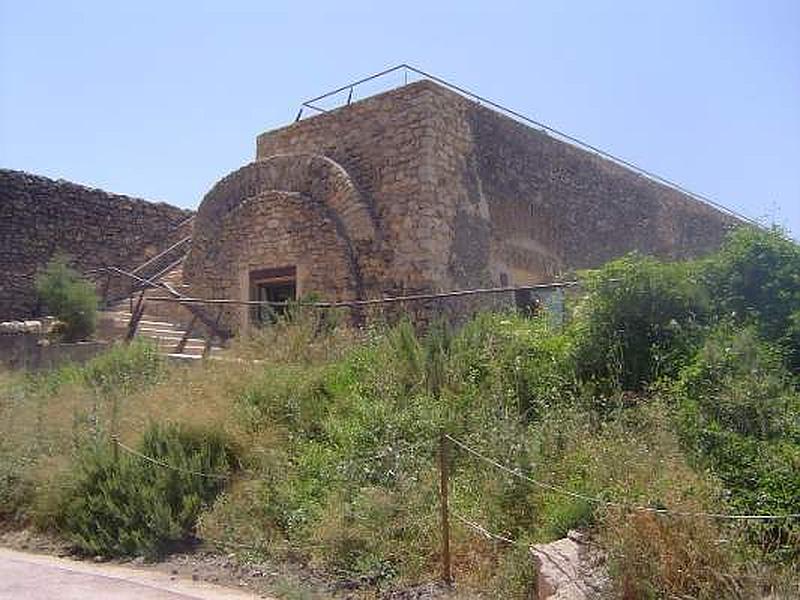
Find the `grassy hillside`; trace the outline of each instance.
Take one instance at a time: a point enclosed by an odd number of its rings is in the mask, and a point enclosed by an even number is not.
[[[696,513],[782,516],[800,511],[800,249],[777,234],[741,230],[714,257],[692,263],[666,263],[631,255],[581,277],[583,284],[566,326],[509,314],[481,314],[457,329],[435,323],[422,334],[406,323],[355,331],[314,314],[299,313],[240,345],[233,354],[262,361],[215,362],[191,366],[166,365],[146,344],[120,347],[86,365],[35,375],[4,374],[0,403],[0,517],[10,527],[31,523],[57,532],[88,554],[159,556],[190,537],[245,558],[298,561],[363,590],[386,589],[437,579],[439,558],[438,447],[441,431],[525,478],[518,477],[451,443],[454,574],[460,588],[491,596],[525,597],[533,582],[527,543],[559,539],[571,528],[587,529],[607,557],[615,596],[633,598],[759,597],[770,590],[791,594],[799,592],[800,519],[733,520]],[[514,543],[479,536],[464,521],[476,524]]]

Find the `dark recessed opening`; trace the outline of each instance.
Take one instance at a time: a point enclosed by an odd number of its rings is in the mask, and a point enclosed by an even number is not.
[[[523,289],[514,291],[514,300],[517,311],[524,316],[532,317],[538,314],[541,308],[541,301],[538,296],[534,294],[532,290],[527,290]]]
[[[254,270],[250,272],[250,299],[265,303],[252,308],[251,315],[253,322],[260,324],[274,323],[278,317],[286,313],[287,307],[284,303],[290,302],[296,299],[296,268],[292,266],[279,268]],[[267,303],[278,303],[273,306]]]

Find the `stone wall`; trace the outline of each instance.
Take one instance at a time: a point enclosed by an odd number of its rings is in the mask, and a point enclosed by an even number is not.
[[[44,369],[53,369],[68,363],[84,363],[109,348],[109,342],[93,341],[70,343],[51,343],[42,335],[27,333],[17,334],[0,334],[0,368],[5,369],[35,370]]]
[[[434,154],[432,168],[438,175],[435,194],[453,230],[449,249],[443,253],[449,257],[449,281],[456,287],[501,283],[524,284],[551,280],[564,272],[596,266],[633,250],[664,258],[685,258],[705,254],[717,248],[728,231],[742,222],[687,195],[642,176],[611,161],[550,136],[438,86],[431,86],[433,97]]]
[[[216,297],[244,298],[243,283],[248,270],[298,265],[298,288],[331,299],[351,298],[549,281],[576,268],[594,267],[632,250],[667,258],[697,256],[714,249],[737,220],[690,197],[477,104],[432,82],[421,81],[258,136],[256,161],[223,179],[209,192],[198,210],[193,247],[185,271],[194,287]],[[434,304],[435,309],[469,310],[481,301],[465,300]],[[509,302],[511,298],[493,297],[487,303]]]
[[[423,291],[438,285],[445,274],[438,251],[442,248],[448,235],[435,194],[436,174],[432,168],[433,136],[433,90],[425,83],[417,83],[360,101],[346,107],[310,118],[280,129],[264,133],[257,138],[257,160],[262,161],[274,156],[290,153],[313,153],[329,157],[345,170],[374,216],[382,251],[380,272],[372,285],[367,285],[366,293],[370,295]]]
[[[192,212],[161,203],[156,203],[89,188],[61,180],[55,180],[22,172],[2,169],[0,173],[0,292],[0,318],[22,318],[36,314],[38,309],[34,285],[36,273],[56,254],[63,253],[69,256],[76,268],[83,272],[105,266],[116,266],[127,269],[133,268],[167,247],[179,233],[177,226],[185,222]]]

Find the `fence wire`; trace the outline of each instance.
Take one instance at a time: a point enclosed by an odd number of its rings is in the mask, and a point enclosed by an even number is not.
[[[782,515],[762,514],[735,514],[701,511],[678,511],[670,509],[620,503],[573,491],[560,486],[541,481],[488,457],[452,436],[445,434],[445,439],[469,454],[500,471],[536,486],[562,495],[609,507],[616,508],[631,512],[645,512],[670,516],[736,520],[775,520],[800,519],[800,513],[791,513]],[[352,466],[360,465],[392,456],[397,457],[432,443],[431,439],[394,448],[389,447],[386,451],[376,454],[356,457],[344,460],[337,465],[339,470]],[[230,479],[230,475],[205,473],[181,468],[144,454],[126,445],[115,438],[114,443],[122,450],[151,464],[174,471],[195,476],[223,480]],[[472,522],[464,522],[476,530],[506,542],[514,543],[507,538],[489,532]],[[454,514],[460,520],[465,520],[460,515]]]
[[[486,456],[455,438],[446,434],[446,439],[468,453],[495,468],[538,487],[563,495],[593,503],[616,508],[631,512],[646,512],[671,516],[737,520],[783,520],[800,518],[800,513],[793,513],[782,515],[731,514],[712,512],[703,512],[677,511],[669,509],[627,504],[605,500],[600,498],[572,491],[557,485],[547,483],[536,479]]]

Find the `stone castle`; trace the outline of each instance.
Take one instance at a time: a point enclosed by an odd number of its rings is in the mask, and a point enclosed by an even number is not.
[[[202,200],[194,220],[191,245],[183,267],[183,279],[194,297],[279,301],[312,293],[326,300],[344,300],[490,286],[523,285],[548,281],[576,269],[592,267],[633,250],[666,258],[692,257],[714,250],[738,219],[650,178],[500,114],[425,79],[258,136],[256,160],[219,181]],[[0,178],[3,246],[0,250],[0,271],[32,279],[35,263],[41,265],[56,248],[69,252],[89,266],[101,261],[126,266],[149,255],[140,249],[156,243],[165,248],[187,214],[172,207],[119,204],[120,199],[93,191],[78,215],[75,201],[51,201],[66,192],[77,193],[66,184],[50,189],[38,180],[26,183],[22,174],[5,171]],[[30,307],[23,284],[0,294],[0,313]],[[245,307],[227,309],[224,319],[235,330],[245,329],[259,314]]]

